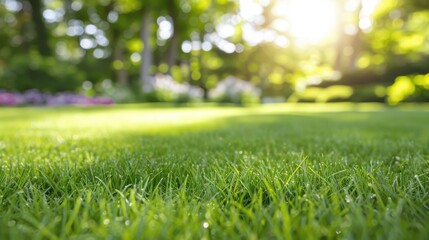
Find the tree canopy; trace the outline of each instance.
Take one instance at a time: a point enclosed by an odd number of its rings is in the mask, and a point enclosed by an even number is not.
[[[427,64],[429,49],[429,2],[422,0],[254,0],[162,0],[158,1],[116,0],[0,0],[0,88],[22,91],[36,87],[48,91],[76,91],[82,88],[84,81],[90,94],[101,90],[102,86],[110,85],[150,91],[154,75],[158,73],[170,75],[175,81],[201,87],[205,93],[216,86],[219,81],[230,75],[243,79],[261,88],[263,96],[281,96],[290,100],[305,101],[309,91],[324,91],[329,88],[341,86],[350,88],[354,93],[349,99],[367,101],[384,101],[390,88],[400,76],[426,75],[429,71]],[[427,100],[427,83],[411,82],[422,91],[412,100]]]

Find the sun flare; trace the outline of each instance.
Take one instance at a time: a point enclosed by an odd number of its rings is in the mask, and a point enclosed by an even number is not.
[[[317,44],[325,40],[334,33],[338,19],[338,9],[332,0],[278,0],[275,11],[277,15],[285,18],[288,22],[289,33],[302,44]]]

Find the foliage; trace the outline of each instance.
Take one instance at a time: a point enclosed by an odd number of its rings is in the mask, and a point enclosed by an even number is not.
[[[178,103],[189,102],[201,101],[203,97],[203,90],[197,87],[184,83],[179,83],[171,77],[167,75],[156,75],[154,81],[153,89],[154,88],[153,92],[146,94],[144,97],[152,102],[174,102]]]
[[[27,55],[17,55],[10,59],[0,77],[0,87],[9,90],[25,91],[32,89],[37,89],[41,91],[46,91],[54,93],[64,91],[76,91],[83,83],[85,74],[75,66],[67,62],[59,61],[52,57],[43,57],[37,54],[31,54]]]
[[[429,101],[429,74],[421,75],[403,76],[396,78],[394,84],[388,87],[387,92],[387,97],[388,103],[394,105],[404,101]]]
[[[95,85],[111,79],[113,86],[118,86],[117,96],[120,101],[187,101],[191,98],[187,93],[178,97],[164,90],[141,97],[144,80],[150,81],[156,74],[170,75],[181,84],[196,86],[203,90],[203,98],[207,99],[209,91],[227,76],[235,76],[250,82],[261,89],[263,97],[281,97],[294,100],[296,96],[308,92],[317,93],[313,87],[322,88],[333,85],[347,85],[353,88],[353,96],[347,99],[355,101],[379,101],[383,99],[369,90],[373,85],[391,86],[397,77],[429,73],[427,65],[429,45],[428,37],[429,9],[424,0],[385,0],[375,1],[353,0],[321,0],[309,5],[314,0],[273,0],[269,1],[249,0],[232,1],[228,0],[195,1],[175,0],[146,1],[128,0],[51,1],[35,0],[2,0],[0,4],[0,53],[0,87],[19,92],[33,88],[51,92],[64,91],[79,91],[80,83],[87,81]],[[319,30],[328,26],[322,24],[332,17],[336,20],[330,23],[331,32],[322,39],[318,39]],[[252,102],[258,99],[246,93],[241,97]],[[320,96],[310,101],[328,101],[325,96]],[[127,92],[131,93],[129,97],[121,96]],[[295,10],[294,5],[302,6]],[[417,101],[424,99],[418,96]]]
[[[385,102],[386,94],[386,88],[388,87],[382,84],[366,84],[359,86],[355,86],[353,89],[353,94],[350,98],[350,101],[355,102]]]
[[[261,90],[250,83],[234,77],[230,76],[223,80],[218,83],[216,87],[210,90],[209,94],[209,98],[214,101],[225,103],[233,103],[246,105],[247,104],[260,103]]]
[[[0,239],[26,239],[30,238],[65,239],[93,238],[98,239],[118,238],[131,239],[248,239],[252,238],[293,239],[426,239],[429,233],[428,194],[429,179],[427,106],[398,108],[386,108],[375,104],[281,105],[246,108],[219,108],[209,107],[187,108],[153,108],[149,105],[139,105],[102,108],[0,108]]]
[[[289,101],[294,102],[302,101],[319,102],[342,101],[350,99],[353,94],[353,90],[350,86],[335,85],[325,88],[310,87],[300,92],[297,92],[290,96]]]
[[[138,92],[132,90],[128,87],[124,86],[114,86],[116,87],[111,87],[108,89],[102,89],[100,92],[101,94],[109,97],[113,99],[115,102],[120,103],[129,103],[138,102],[138,97],[140,93],[136,93]]]

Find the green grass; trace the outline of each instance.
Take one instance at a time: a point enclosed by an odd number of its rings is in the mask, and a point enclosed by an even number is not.
[[[247,108],[206,106],[173,108],[168,107],[154,108],[148,105],[133,105],[102,108],[0,108],[0,239],[186,239],[381,239],[429,239],[429,106],[413,106],[398,108],[386,108],[380,105],[357,105],[345,104],[301,105],[272,105]]]

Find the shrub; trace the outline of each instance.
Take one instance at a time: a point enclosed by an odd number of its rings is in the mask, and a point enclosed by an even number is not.
[[[209,91],[209,99],[218,102],[226,103],[247,104],[260,103],[261,90],[250,83],[231,76],[219,82],[215,88]]]
[[[189,102],[201,101],[203,97],[203,91],[201,88],[187,84],[177,83],[171,76],[158,74],[154,77],[153,82],[153,86],[154,90],[150,93],[146,93],[144,97],[146,101],[157,102],[174,102],[178,103]]]
[[[310,87],[300,92],[297,92],[291,95],[288,101],[293,102],[299,102],[297,101],[304,102],[324,102],[343,101],[348,99],[352,96],[353,92],[352,88],[348,86],[338,85],[334,85],[326,88]]]
[[[3,72],[0,76],[0,88],[22,92],[31,89],[38,89],[44,92],[50,92],[52,93],[66,91],[74,91],[78,89],[84,80],[84,74],[75,66],[69,63],[59,61],[52,57],[45,57],[35,54],[30,54],[28,55],[16,55],[6,65]]]
[[[387,88],[387,99],[388,103],[394,105],[404,101],[415,101],[419,102],[424,101],[429,101],[429,74],[424,75],[417,75],[403,76],[397,77],[392,85]]]
[[[128,87],[122,86],[119,86],[115,87],[111,87],[111,88],[107,90],[103,90],[99,93],[110,98],[114,100],[115,102],[120,103],[127,103],[138,102],[138,94],[133,91]]]
[[[348,99],[352,102],[383,102],[385,101],[386,91],[386,86],[382,84],[366,84],[364,85],[354,86],[353,89],[353,95]]]

